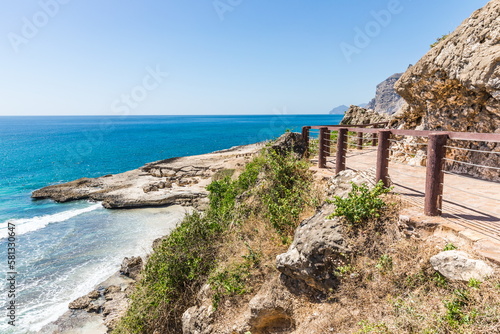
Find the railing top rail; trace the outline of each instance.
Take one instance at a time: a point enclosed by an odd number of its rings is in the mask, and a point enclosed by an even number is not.
[[[432,134],[448,134],[449,139],[456,140],[476,141],[495,142],[500,142],[500,133],[476,133],[464,132],[421,130],[404,130],[398,129],[376,128],[366,128],[369,126],[374,126],[383,124],[387,126],[388,122],[377,123],[362,125],[345,125],[311,126],[310,129],[318,129],[326,127],[329,130],[337,130],[341,127],[353,132],[372,133],[376,133],[382,130],[390,131],[394,135],[424,137],[428,137]]]
[[[354,128],[366,128],[366,127],[382,125],[386,126],[389,122],[379,122],[375,123],[366,124],[346,125],[322,125],[312,126],[308,126],[308,128],[313,129],[318,129],[326,127],[330,130],[332,129],[339,128],[353,127]]]

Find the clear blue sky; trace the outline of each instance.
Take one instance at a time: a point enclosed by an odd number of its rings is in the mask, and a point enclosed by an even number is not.
[[[142,115],[165,114],[223,114],[324,113],[341,104],[357,104],[370,101],[375,92],[375,86],[391,74],[404,71],[410,63],[414,63],[429,50],[429,45],[438,37],[452,31],[475,10],[484,6],[488,0],[220,0],[146,0],[140,1],[54,0],[5,1],[0,16],[0,115],[99,115],[132,114]]]

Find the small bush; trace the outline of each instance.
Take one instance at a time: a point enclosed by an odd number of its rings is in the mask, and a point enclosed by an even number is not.
[[[447,243],[444,248],[443,251],[456,250],[457,248],[454,244],[450,243]]]
[[[468,286],[472,288],[479,288],[481,284],[481,281],[478,280],[474,278],[470,278],[468,282]]]
[[[446,309],[446,313],[443,320],[446,320],[450,326],[455,327],[465,324],[470,324],[474,322],[477,312],[473,310],[470,312],[468,312],[464,309],[470,304],[470,300],[468,291],[463,289],[457,289],[453,291],[453,298],[444,302],[444,305]]]
[[[384,201],[379,197],[383,194],[390,192],[391,188],[385,188],[381,180],[371,191],[365,184],[359,186],[353,183],[352,184],[352,189],[347,198],[342,198],[337,196],[331,201],[336,206],[335,210],[327,219],[331,219],[336,216],[344,216],[348,222],[353,225],[358,225],[370,219],[379,218],[382,210],[386,205]]]
[[[137,286],[135,293],[131,297],[132,302],[126,314],[122,319],[114,333],[151,333],[156,329],[175,331],[181,328],[180,317],[186,306],[190,304],[193,297],[190,292],[200,287],[203,281],[215,264],[215,254],[214,242],[223,229],[220,224],[206,219],[196,212],[186,216],[182,222],[156,249],[149,259],[143,273],[144,277]]]
[[[376,265],[376,267],[380,272],[385,274],[386,273],[392,270],[393,266],[393,260],[391,256],[386,254],[383,254],[379,259]]]
[[[450,34],[446,34],[444,35],[440,36],[442,37],[437,38],[435,42],[430,45],[430,48],[432,48],[439,44],[442,41],[446,39],[449,35]]]
[[[312,178],[309,169],[309,164],[303,160],[297,160],[292,154],[280,155],[269,149],[267,163],[264,167],[266,184],[264,189],[259,192],[267,216],[273,228],[282,236],[284,241],[292,234],[299,221],[300,215],[308,204],[309,193],[311,189]]]

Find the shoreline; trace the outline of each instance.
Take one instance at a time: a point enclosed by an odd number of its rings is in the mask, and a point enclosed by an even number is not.
[[[245,165],[263,147],[264,143],[248,144],[201,155],[173,158],[149,163],[137,169],[114,175],[108,175],[96,178],[85,178],[57,185],[48,186],[34,191],[32,197],[36,199],[51,199],[57,202],[67,202],[85,199],[90,200],[100,199],[103,206],[109,209],[142,209],[164,207],[179,205],[186,209],[186,213],[191,210],[203,210],[207,202],[207,192],[205,188],[211,181],[213,176],[222,169],[237,169]],[[52,333],[69,334],[100,334],[107,333],[109,329],[105,324],[120,318],[127,308],[128,304],[127,294],[136,281],[118,271],[105,280],[96,285],[92,291],[70,303],[74,303],[84,299],[90,295],[97,298],[91,299],[88,304],[83,303],[79,309],[68,309],[62,316],[31,333],[46,334]],[[151,248],[165,235],[153,241]],[[144,264],[148,254],[141,257]]]

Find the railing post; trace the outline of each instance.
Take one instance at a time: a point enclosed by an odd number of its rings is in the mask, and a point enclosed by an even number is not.
[[[378,132],[378,147],[377,154],[376,177],[376,182],[382,181],[385,187],[389,187],[389,175],[388,171],[389,161],[389,151],[390,143],[389,139],[391,134],[391,130],[382,130]]]
[[[363,149],[363,132],[357,132],[357,149]]]
[[[441,215],[444,174],[442,171],[445,154],[446,150],[444,146],[448,138],[448,134],[439,134],[435,133],[429,135],[427,155],[426,180],[425,189],[425,197],[424,214],[430,216],[436,216]]]
[[[305,154],[307,158],[309,155],[309,131],[311,127],[309,126],[305,126],[303,127],[302,128],[302,139],[303,139],[305,144],[306,150]]]
[[[347,134],[348,132],[346,128],[339,128],[338,131],[337,142],[336,163],[336,168],[335,172],[336,174],[346,169],[346,148]]]
[[[318,163],[318,168],[325,168],[326,166],[325,141],[326,137],[327,129],[326,127],[322,127],[320,128],[319,137],[319,144]]]
[[[373,133],[372,136],[372,146],[377,146],[377,133]]]
[[[331,130],[327,129],[326,128],[325,139],[326,139],[325,142],[324,147],[325,151],[325,155],[326,157],[330,156],[330,152],[331,134]]]

